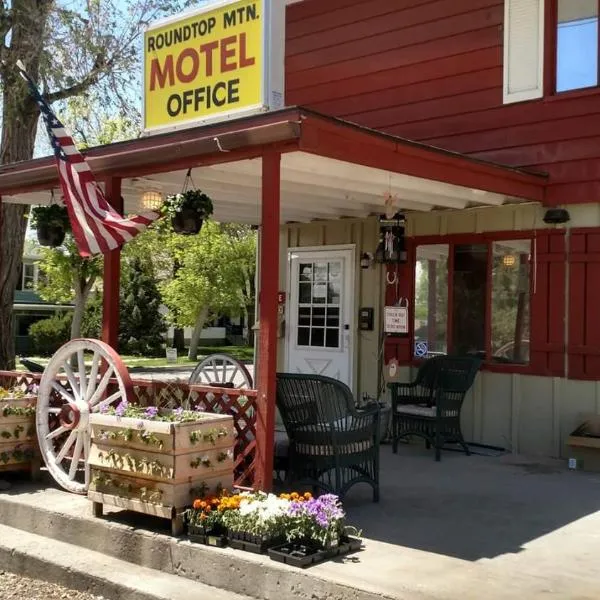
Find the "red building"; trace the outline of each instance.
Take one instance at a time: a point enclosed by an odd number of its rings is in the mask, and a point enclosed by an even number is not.
[[[425,2],[412,0],[330,0],[326,3],[307,0],[288,7],[286,58],[286,101],[398,136],[495,163],[532,170],[548,175],[543,202],[483,209],[434,207],[429,212],[407,213],[408,262],[401,270],[399,295],[408,299],[412,326],[409,338],[388,338],[385,343],[385,357],[407,365],[414,362],[415,342],[426,341],[428,351],[478,350],[486,354],[486,364],[463,416],[470,439],[532,453],[561,456],[564,438],[583,414],[600,412],[600,396],[595,381],[600,379],[600,325],[596,303],[600,241],[600,114],[598,19],[600,3],[596,0],[438,0]],[[357,389],[375,394],[374,370],[364,364],[377,354],[377,339],[367,341],[362,335]],[[547,226],[543,220],[546,207],[567,207],[571,219],[566,224]],[[383,282],[387,304],[397,301],[394,288]],[[362,251],[374,251],[376,245],[363,243]],[[425,278],[430,282],[429,298],[423,288]]]

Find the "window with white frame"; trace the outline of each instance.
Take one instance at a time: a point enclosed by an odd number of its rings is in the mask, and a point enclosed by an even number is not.
[[[504,37],[504,103],[510,103],[540,98],[545,94],[555,94],[598,87],[600,83],[600,0],[505,0]]]

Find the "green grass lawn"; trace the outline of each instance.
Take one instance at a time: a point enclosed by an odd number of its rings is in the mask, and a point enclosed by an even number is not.
[[[178,357],[177,363],[171,363],[167,362],[166,357],[154,358],[147,358],[136,356],[121,355],[121,357],[128,368],[139,367],[148,367],[155,368],[160,367],[185,366],[192,367],[208,355],[218,353],[223,353],[228,354],[243,362],[252,362],[254,357],[253,348],[244,346],[210,346],[208,347],[199,347],[198,361],[189,361],[186,354]],[[32,356],[27,358],[35,362],[45,366],[49,361],[49,357],[38,357]]]

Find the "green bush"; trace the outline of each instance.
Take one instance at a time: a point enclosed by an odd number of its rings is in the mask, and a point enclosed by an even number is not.
[[[56,315],[50,318],[41,320],[31,325],[29,331],[36,354],[42,356],[51,356],[64,344],[70,340],[70,332],[72,316],[69,313],[64,315]]]

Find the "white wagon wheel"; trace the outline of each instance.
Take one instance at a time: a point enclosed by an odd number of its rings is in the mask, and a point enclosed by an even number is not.
[[[64,344],[53,356],[44,371],[39,387],[36,414],[37,435],[42,456],[48,469],[57,483],[67,490],[75,493],[86,494],[90,479],[90,468],[88,462],[90,442],[89,414],[109,405],[115,405],[128,397],[132,390],[132,383],[126,367],[118,354],[108,345],[98,340],[90,339],[77,339]]]
[[[213,387],[218,387],[240,389],[252,389],[253,382],[252,377],[245,365],[233,357],[227,354],[214,354],[207,357],[196,366],[189,379],[189,384],[207,385]]]

